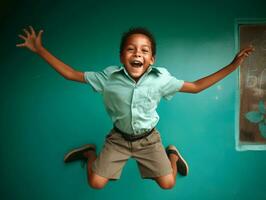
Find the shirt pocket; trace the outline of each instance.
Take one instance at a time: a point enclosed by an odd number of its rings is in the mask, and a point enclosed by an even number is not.
[[[154,110],[156,109],[161,97],[160,94],[160,92],[154,88],[148,88],[146,92],[145,97],[144,103],[145,107],[149,110]]]

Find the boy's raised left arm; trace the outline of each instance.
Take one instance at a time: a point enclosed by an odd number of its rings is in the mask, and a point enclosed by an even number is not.
[[[228,75],[240,66],[243,62],[255,49],[251,46],[241,50],[235,57],[231,63],[220,70],[210,75],[193,82],[184,82],[183,86],[182,87],[179,91],[180,92],[193,93],[197,93],[202,91],[206,89],[222,79]]]
[[[16,45],[17,47],[26,48],[38,55],[42,58],[61,75],[68,80],[76,81],[86,83],[85,79],[84,78],[84,72],[81,72],[74,69],[70,66],[66,64],[51,53],[42,45],[42,36],[43,30],[39,31],[39,33],[36,33],[32,26],[29,26],[29,30],[25,29],[23,29],[25,33],[25,35],[19,35],[20,38],[24,40],[24,42]]]

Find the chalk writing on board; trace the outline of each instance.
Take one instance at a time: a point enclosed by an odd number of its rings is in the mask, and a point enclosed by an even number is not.
[[[248,71],[246,81],[246,87],[250,88],[254,90],[254,95],[259,96],[257,97],[262,97],[265,92],[266,72],[266,68],[262,70],[262,72],[261,73],[257,73],[257,68],[252,68],[254,69],[248,69]],[[255,75],[258,74],[260,75]]]

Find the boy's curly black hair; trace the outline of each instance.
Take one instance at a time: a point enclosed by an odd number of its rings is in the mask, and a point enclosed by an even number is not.
[[[120,49],[120,56],[123,50],[127,40],[131,35],[136,34],[142,34],[148,37],[151,43],[152,53],[153,56],[157,55],[156,54],[156,42],[154,37],[152,33],[147,29],[143,27],[132,27],[134,28],[130,28],[127,32],[124,32],[121,38]]]

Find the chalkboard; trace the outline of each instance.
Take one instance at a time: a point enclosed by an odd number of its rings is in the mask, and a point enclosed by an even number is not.
[[[266,23],[254,24],[238,24],[239,38],[239,48],[241,49],[250,45],[255,46],[255,52],[243,63],[239,69],[239,113],[238,119],[239,126],[238,143],[238,148],[244,150],[266,150]]]

